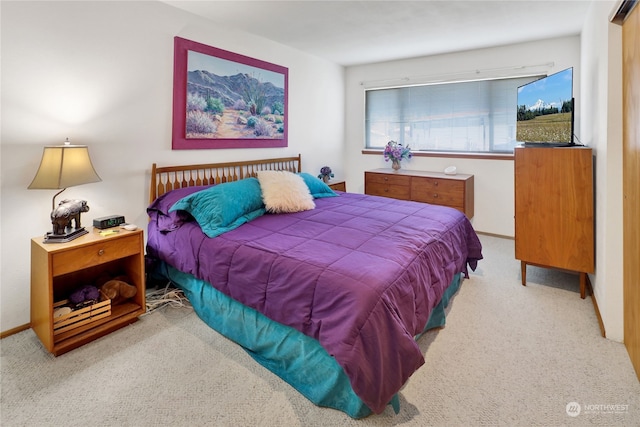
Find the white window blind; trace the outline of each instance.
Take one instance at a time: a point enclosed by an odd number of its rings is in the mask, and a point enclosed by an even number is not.
[[[409,146],[411,150],[469,152],[512,152],[516,143],[517,88],[539,77],[511,78],[425,85],[365,90],[365,110],[366,148],[383,148],[389,140],[393,140]]]

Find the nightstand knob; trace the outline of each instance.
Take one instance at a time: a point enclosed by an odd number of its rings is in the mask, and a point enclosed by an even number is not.
[[[438,193],[434,194],[433,198],[434,196],[434,198],[438,198],[438,194],[436,194]]]
[[[434,184],[436,186],[438,186],[438,181],[435,181]]]
[[[384,181],[388,181],[388,178],[386,177],[384,177]]]
[[[100,249],[98,252],[99,257],[100,256],[104,255],[105,252],[104,249]]]

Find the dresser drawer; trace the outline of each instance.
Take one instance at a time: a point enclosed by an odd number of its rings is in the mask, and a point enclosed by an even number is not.
[[[413,177],[411,187],[411,199],[416,201],[449,206],[463,210],[465,205],[465,181],[460,181],[426,177]]]
[[[405,200],[410,200],[411,181],[411,177],[409,176],[386,174],[382,174],[365,172],[365,194],[388,197]]]
[[[89,246],[80,246],[65,251],[57,252],[52,255],[52,275],[57,276],[115,260],[140,253],[141,249],[141,234],[137,234],[116,239],[106,239],[101,242],[95,243]]]
[[[410,200],[410,186],[402,186],[385,184],[373,183],[367,183],[365,191],[365,194],[378,196],[389,197],[404,200]]]
[[[405,186],[409,187],[411,180],[411,176],[401,175],[387,174],[377,173],[365,172],[365,181],[367,184],[372,183]]]

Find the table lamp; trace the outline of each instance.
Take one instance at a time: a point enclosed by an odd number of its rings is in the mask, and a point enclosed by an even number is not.
[[[68,187],[101,181],[92,164],[87,145],[72,145],[67,138],[63,145],[44,147],[43,155],[37,172],[28,189],[54,189],[61,190],[53,196],[52,203],[51,221],[53,226],[53,231],[45,233],[44,243],[57,243],[68,242],[89,232],[80,224],[80,213],[89,211],[89,207],[84,200],[72,199],[74,200],[65,199],[56,206],[55,201],[56,197]],[[74,228],[70,225],[74,222]]]

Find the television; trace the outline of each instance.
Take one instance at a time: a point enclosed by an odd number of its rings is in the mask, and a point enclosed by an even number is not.
[[[575,146],[574,139],[574,109],[573,86],[573,68],[568,68],[518,87],[517,96],[517,104],[516,141],[527,146]]]

